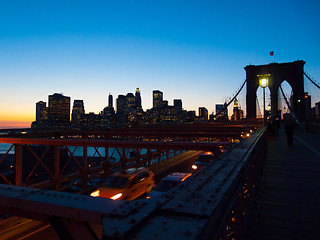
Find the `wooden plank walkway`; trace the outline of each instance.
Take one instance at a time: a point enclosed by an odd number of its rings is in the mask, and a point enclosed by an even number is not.
[[[297,239],[301,240],[310,239],[320,239],[320,136],[299,131],[295,131],[293,146],[287,147],[285,132],[280,127],[278,139],[271,139],[267,141],[267,145],[264,168],[260,186],[260,190],[257,194],[257,207],[248,226],[244,239],[264,240]]]

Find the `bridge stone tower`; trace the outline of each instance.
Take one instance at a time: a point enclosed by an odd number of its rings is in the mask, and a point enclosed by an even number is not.
[[[259,80],[262,76],[266,76],[268,79],[268,87],[270,91],[271,95],[271,118],[274,119],[277,117],[278,109],[278,92],[279,88],[283,81],[287,81],[290,85],[292,89],[293,93],[293,102],[292,107],[299,120],[305,120],[305,111],[304,88],[304,80],[303,76],[304,72],[303,68],[306,61],[299,60],[294,62],[284,63],[271,63],[267,65],[258,65],[260,66],[249,65],[244,68],[246,70],[247,88],[246,102],[247,118],[256,118],[256,93],[259,86]]]

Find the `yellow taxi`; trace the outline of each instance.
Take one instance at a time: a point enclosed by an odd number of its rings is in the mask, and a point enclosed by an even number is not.
[[[151,171],[143,167],[138,168],[132,168],[116,172],[107,178],[105,184],[97,190],[89,194],[94,197],[98,197],[109,198],[115,200],[132,200],[144,194],[149,194],[154,187],[155,182],[154,181],[154,175]]]

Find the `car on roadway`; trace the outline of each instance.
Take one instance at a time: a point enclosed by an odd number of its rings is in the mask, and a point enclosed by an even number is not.
[[[162,179],[161,180],[153,191],[151,191],[147,197],[147,199],[161,196],[166,192],[177,185],[185,180],[192,175],[191,173],[187,173],[175,172],[176,173],[172,173]]]
[[[202,154],[200,154],[198,158],[192,166],[192,169],[195,171],[197,171],[203,168],[204,167],[208,166],[214,159],[215,158],[213,153],[209,152]]]
[[[115,200],[133,200],[144,194],[148,194],[151,192],[155,185],[153,172],[146,168],[142,167],[138,168],[130,168],[125,170],[121,170],[114,173],[108,177],[107,177],[105,182],[103,186],[98,188],[98,189],[90,194],[91,196],[96,197],[100,197],[107,198]]]

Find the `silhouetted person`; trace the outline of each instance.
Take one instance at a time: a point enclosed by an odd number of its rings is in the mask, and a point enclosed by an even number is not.
[[[288,146],[292,146],[293,144],[293,136],[294,128],[295,124],[293,119],[291,118],[293,117],[288,117],[285,122],[285,132],[287,136],[287,140]]]
[[[274,136],[274,131],[273,124],[269,121],[267,121],[267,129],[269,136]]]
[[[272,123],[274,131],[275,136],[278,136],[278,130],[280,127],[280,122],[279,118],[276,118]]]

